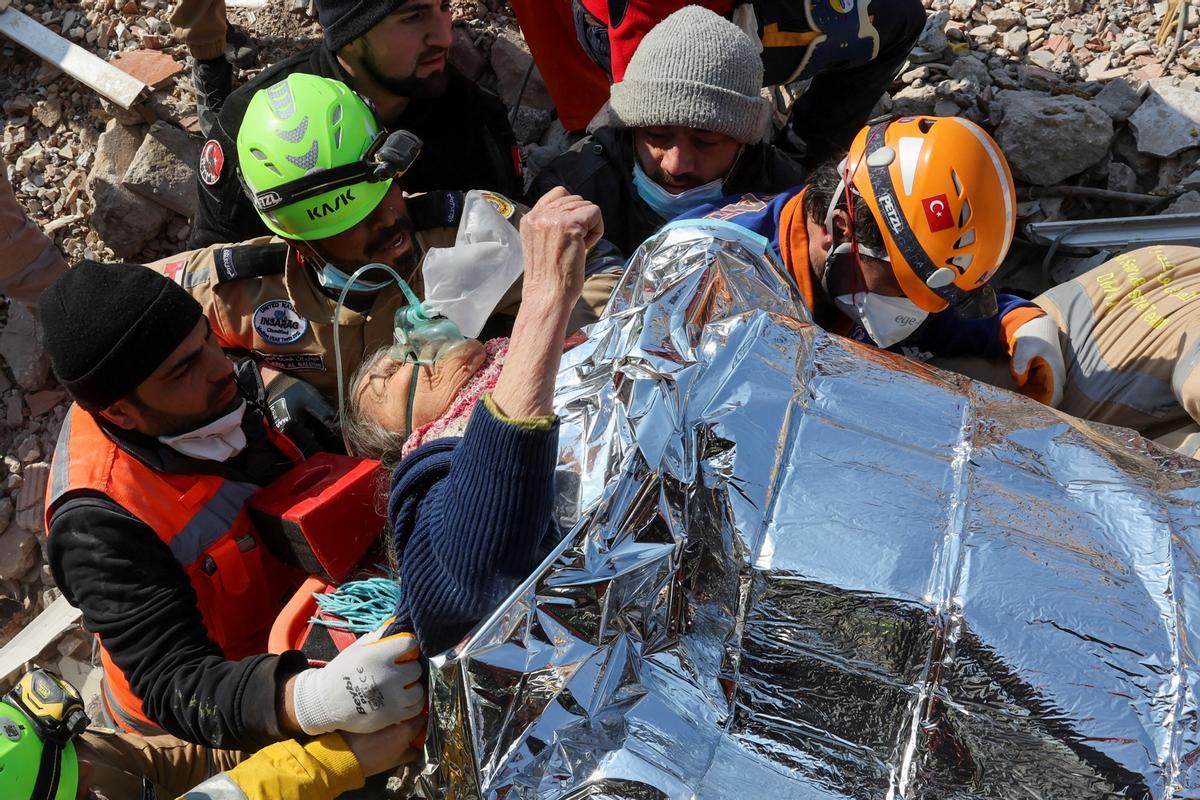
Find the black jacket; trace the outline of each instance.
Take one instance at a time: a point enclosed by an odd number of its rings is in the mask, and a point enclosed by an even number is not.
[[[632,176],[635,154],[629,130],[605,127],[598,129],[552,161],[535,179],[530,194],[531,201],[559,185],[597,204],[602,212],[606,238],[628,259],[635,249],[668,220],[663,219],[641,199],[634,186]],[[748,192],[773,194],[803,183],[804,173],[800,165],[768,143],[746,146],[723,185],[724,194],[731,195]]]
[[[393,128],[403,128],[416,134],[424,142],[421,154],[402,180],[406,191],[489,189],[516,198],[522,192],[522,180],[518,175],[516,143],[502,102],[464,77],[452,67],[447,67],[450,82],[442,96],[435,98],[413,98]],[[236,139],[245,111],[254,94],[294,73],[308,73],[351,83],[333,53],[320,44],[269,68],[229,95],[202,151],[197,176],[198,208],[189,245],[192,249],[219,243],[234,243],[270,233],[243,192],[236,175],[237,162]]]
[[[257,655],[235,662],[226,660],[220,649],[209,639],[198,608],[196,595],[183,568],[153,530],[107,496],[90,492],[67,493],[52,509],[48,547],[49,562],[55,581],[69,601],[81,610],[86,630],[100,635],[114,660],[142,700],[146,714],[168,732],[185,740],[214,747],[253,750],[288,737],[278,725],[276,700],[286,679],[307,667],[307,659],[297,650],[278,655]],[[248,448],[229,462],[198,461],[184,456],[145,436],[104,428],[118,445],[156,470],[182,474],[218,474],[263,486],[285,472],[292,464],[268,439],[260,411],[248,406],[243,423]]]

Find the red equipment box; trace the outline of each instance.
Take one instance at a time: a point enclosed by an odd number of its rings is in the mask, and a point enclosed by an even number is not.
[[[335,584],[343,580],[378,541],[385,524],[384,499],[379,494],[383,479],[377,461],[332,454],[321,453],[292,468],[253,496],[248,504],[255,525],[278,558]]]

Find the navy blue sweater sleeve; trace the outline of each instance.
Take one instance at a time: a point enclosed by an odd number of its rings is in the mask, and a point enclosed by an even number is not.
[[[1007,346],[1000,328],[1001,318],[1014,309],[1035,306],[1032,302],[1012,295],[997,294],[999,312],[992,317],[981,320],[959,320],[950,309],[931,315],[917,336],[917,347],[936,356],[954,356],[971,355],[985,357],[1007,356]]]
[[[557,424],[550,430],[528,430],[497,419],[480,402],[475,409],[463,437],[442,465],[440,478],[431,483],[418,480],[395,481],[389,507],[401,560],[401,601],[397,621],[415,631],[423,653],[430,656],[451,647],[534,570],[542,556],[541,544],[552,523],[553,482],[558,440]],[[406,468],[402,462],[395,474],[402,475]]]

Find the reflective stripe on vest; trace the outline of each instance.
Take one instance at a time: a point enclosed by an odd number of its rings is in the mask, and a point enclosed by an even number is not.
[[[51,466],[46,502],[46,528],[50,531],[50,511],[67,493],[88,490],[103,494],[152,529],[185,570],[197,598],[197,606],[210,640],[231,660],[266,652],[269,628],[287,596],[303,581],[303,574],[273,559],[254,531],[244,504],[259,488],[254,484],[229,480],[213,475],[183,475],[158,473],[121,448],[106,435],[91,414],[73,405],[64,421]],[[158,732],[124,675],[100,640],[105,677],[105,698],[116,723],[133,733]],[[273,435],[271,440],[292,461],[302,460],[299,452],[287,439]]]
[[[118,701],[113,692],[106,676],[101,677],[101,698],[106,711],[113,722],[126,731],[145,736],[164,735],[165,731],[150,722],[141,714],[135,716],[127,711]]]
[[[206,780],[181,796],[180,800],[248,800],[247,796],[242,789],[224,772]]]

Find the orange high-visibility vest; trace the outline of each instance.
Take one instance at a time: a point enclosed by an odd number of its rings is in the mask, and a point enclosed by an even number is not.
[[[45,508],[47,531],[50,527],[51,508],[68,493],[88,489],[107,496],[149,527],[168,546],[189,577],[208,636],[230,661],[266,652],[269,629],[282,606],[304,579],[303,573],[274,559],[251,524],[245,503],[260,487],[211,475],[168,474],[155,471],[118,446],[101,428],[90,413],[73,404],[64,422],[53,457]],[[104,675],[104,700],[113,719],[130,733],[152,734],[163,732],[145,713],[141,701],[99,637]],[[295,463],[304,459],[294,444],[268,426],[274,444]]]

